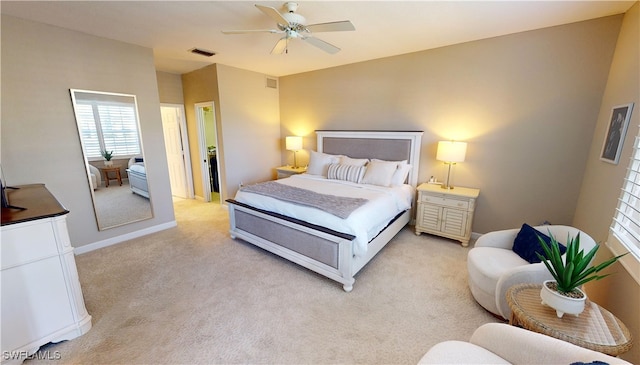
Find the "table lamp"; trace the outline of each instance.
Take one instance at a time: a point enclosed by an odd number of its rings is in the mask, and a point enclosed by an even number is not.
[[[443,162],[448,165],[448,169],[446,181],[441,187],[445,189],[452,189],[454,188],[451,181],[451,170],[453,165],[459,162],[463,162],[465,159],[467,144],[466,142],[444,141],[438,142],[436,159]]]
[[[294,157],[294,163],[293,168],[298,168],[296,158],[296,152],[302,149],[302,141],[303,143],[302,137],[298,136],[287,136],[285,142],[285,146],[286,150],[288,150],[293,151]]]

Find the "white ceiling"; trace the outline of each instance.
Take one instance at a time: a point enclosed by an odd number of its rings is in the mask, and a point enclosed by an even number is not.
[[[272,29],[276,23],[255,7],[254,3],[274,7],[283,12],[283,1],[4,1],[0,2],[0,11],[5,14],[62,27],[94,35],[153,48],[157,70],[181,74],[215,63],[219,63],[274,76],[281,76],[396,55],[497,36],[623,13],[633,5],[635,1],[355,1],[299,1],[298,13],[306,17],[308,24],[345,20],[351,20],[357,31],[347,32],[315,33],[316,37],[334,44],[343,50],[333,56],[299,40],[290,43],[288,54],[271,55],[270,51],[281,35],[262,33],[243,35],[223,35],[220,30],[251,29]],[[216,52],[215,56],[208,58],[188,53],[194,46]]]

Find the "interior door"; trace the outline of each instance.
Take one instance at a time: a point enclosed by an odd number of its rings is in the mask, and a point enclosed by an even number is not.
[[[185,125],[184,120],[184,110],[183,106],[161,105],[161,111],[164,137],[172,195],[181,198],[192,198],[193,194],[188,177],[187,168],[187,157],[185,154],[188,149],[184,144],[186,134],[182,130],[182,126]]]

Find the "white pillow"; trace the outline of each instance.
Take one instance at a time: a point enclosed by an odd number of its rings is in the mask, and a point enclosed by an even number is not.
[[[368,165],[364,176],[362,180],[362,184],[369,184],[383,186],[391,186],[391,180],[398,167],[398,162],[393,162],[378,160],[373,159]]]
[[[312,150],[310,154],[310,158],[306,174],[317,175],[327,177],[328,167],[331,164],[338,163],[341,156],[337,155],[332,155],[318,152]]]
[[[328,179],[332,179],[339,180],[348,181],[356,183],[360,183],[365,173],[366,167],[362,166],[339,164],[330,164],[328,168]]]
[[[369,159],[354,159],[347,156],[341,156],[340,158],[340,162],[338,162],[342,165],[346,165],[365,166],[369,161]]]
[[[408,160],[394,161],[388,161],[376,159],[371,160],[374,161],[381,162],[396,163],[398,167],[392,176],[390,184],[392,186],[399,186],[405,184],[409,173],[412,167],[411,165],[407,164]]]
[[[405,184],[409,173],[412,167],[410,164],[407,164],[407,159],[402,161],[398,161],[397,169],[393,175],[391,181],[391,186],[399,186]]]

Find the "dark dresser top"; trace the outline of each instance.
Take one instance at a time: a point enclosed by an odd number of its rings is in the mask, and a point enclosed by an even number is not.
[[[10,208],[2,208],[1,213],[1,224],[2,226],[40,219],[53,217],[63,215],[69,213],[48,190],[44,184],[31,184],[27,185],[14,186],[19,189],[7,188],[6,192],[10,205],[18,207],[27,208],[23,210]]]

